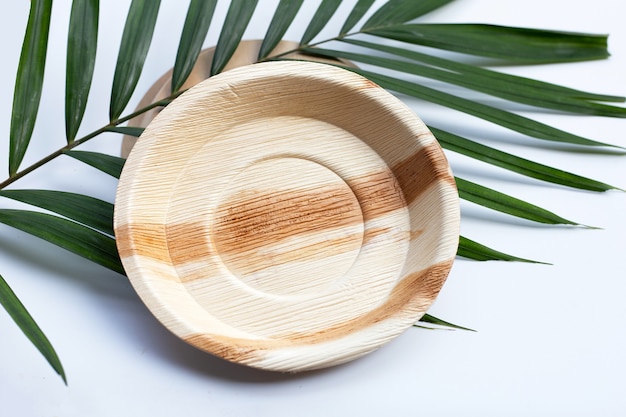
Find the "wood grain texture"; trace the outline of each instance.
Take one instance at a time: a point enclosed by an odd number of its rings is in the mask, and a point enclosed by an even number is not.
[[[227,64],[223,71],[227,71],[255,63],[263,40],[243,40],[238,46],[231,59]],[[210,76],[210,71],[216,47],[202,49],[188,78],[180,90],[185,90],[196,85]],[[173,69],[170,69],[155,82],[142,97],[135,110],[138,110],[166,98],[171,94]],[[146,127],[163,108],[157,107],[138,116],[129,121],[128,126],[137,127]],[[317,62],[340,63],[344,65],[353,66],[351,62],[343,60],[336,60],[319,56],[314,57],[291,52],[285,56],[291,59],[313,60]],[[269,55],[271,57],[286,53],[299,47],[298,42],[286,41],[281,41]],[[123,139],[121,150],[121,157],[127,158],[138,138],[127,135]]]
[[[417,321],[435,299],[450,269],[458,242],[459,214],[458,197],[449,166],[437,142],[419,118],[389,93],[354,73],[323,64],[299,62],[272,62],[238,68],[203,81],[175,100],[152,121],[129,156],[121,178],[116,202],[115,227],[120,256],[133,286],[156,317],[183,340],[225,359],[269,370],[295,371],[325,367],[354,359],[381,346]]]

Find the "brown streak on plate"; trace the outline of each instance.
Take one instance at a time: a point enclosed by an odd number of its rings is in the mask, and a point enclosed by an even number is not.
[[[410,239],[411,241],[416,239],[424,233],[424,230],[419,229],[421,230],[411,231],[410,234]]]
[[[393,166],[392,170],[399,183],[408,204],[416,200],[433,184],[442,181],[450,183],[454,186],[454,180],[447,170],[438,167],[447,167],[447,162],[439,146],[436,142],[432,142],[412,155]]]
[[[119,255],[122,259],[133,256],[141,256],[151,258],[160,262],[170,264],[169,254],[164,243],[165,227],[159,224],[126,224],[115,229],[116,241]]]
[[[262,355],[261,351],[263,346],[263,341],[256,345],[250,341],[246,340],[246,346],[242,346],[241,341],[243,340],[221,336],[214,337],[206,334],[194,334],[183,338],[184,341],[205,351],[232,362],[241,363],[248,363],[259,359]]]
[[[353,191],[360,203],[364,221],[369,221],[385,215],[399,209],[406,207],[406,203],[402,191],[398,182],[391,171],[387,170],[347,180],[347,184],[351,187]]]
[[[231,267],[235,265],[237,274],[251,274],[277,265],[281,265],[293,262],[318,260],[328,258],[330,254],[337,255],[352,251],[356,251],[361,247],[360,243],[362,238],[361,234],[354,234],[333,239],[328,239],[307,245],[300,245],[283,249],[277,249],[269,247],[259,251],[253,251],[245,253],[230,254],[228,255],[220,253],[223,258]]]
[[[358,203],[345,187],[323,186],[325,187],[302,189],[285,192],[260,192],[251,197],[244,195],[234,195],[220,205],[216,211],[213,229],[214,238],[219,254],[231,254],[249,252],[297,236],[322,233],[326,230],[334,230],[362,223],[363,219]]]
[[[365,329],[399,314],[411,314],[420,311],[424,312],[435,298],[447,276],[453,260],[449,260],[432,266],[424,270],[410,274],[399,282],[385,302],[378,307],[363,315],[354,319],[329,327],[322,331],[313,333],[293,334],[282,336],[281,339],[291,340],[297,344],[308,344],[334,340],[348,335],[354,332]]]
[[[217,335],[205,334],[196,334],[186,337],[185,340],[209,352],[228,360],[245,363],[254,366],[250,359],[261,356],[261,351],[268,350],[274,350],[301,345],[307,345],[327,342],[344,337],[377,324],[399,314],[413,314],[417,311],[423,312],[436,296],[443,283],[446,279],[453,260],[448,260],[432,266],[424,270],[410,274],[401,281],[394,289],[386,301],[376,308],[363,315],[347,321],[336,324],[321,331],[308,333],[292,333],[283,335],[279,338],[258,340],[225,337]]]
[[[208,243],[209,238],[207,228],[204,223],[197,222],[173,224],[167,226],[167,240],[171,261],[175,265],[179,265],[200,260],[210,255],[210,246]]]

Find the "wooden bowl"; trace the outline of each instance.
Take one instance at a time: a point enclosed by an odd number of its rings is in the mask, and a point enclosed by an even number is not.
[[[194,346],[230,361],[270,370],[295,371],[325,367],[352,360],[380,347],[416,322],[431,305],[447,277],[458,247],[459,209],[456,186],[443,152],[430,131],[403,103],[372,82],[344,69],[311,62],[272,62],[243,67],[207,79],[175,100],[152,121],[130,154],[120,180],[115,208],[115,230],[120,256],[133,286],[153,314],[171,331]]]

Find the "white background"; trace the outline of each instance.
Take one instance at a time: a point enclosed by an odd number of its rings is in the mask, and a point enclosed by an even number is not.
[[[626,273],[626,192],[595,194],[548,185],[449,155],[456,174],[541,205],[575,221],[603,228],[598,230],[570,227],[542,227],[463,203],[462,233],[508,253],[554,263],[550,266],[458,260],[431,313],[441,318],[473,328],[479,332],[410,330],[384,348],[356,362],[326,370],[294,375],[268,373],[229,364],[188,346],[166,331],[142,305],[125,278],[20,232],[0,225],[0,271],[50,338],[65,365],[69,383],[67,388],[4,312],[0,311],[0,416],[289,416],[349,415],[498,416],[626,416]],[[621,0],[597,0],[581,6],[569,0],[460,0],[429,16],[427,21],[491,23],[611,34],[609,47],[613,55],[609,60],[576,64],[506,69],[524,75],[597,92],[626,95],[626,28]],[[484,137],[487,144],[626,188],[626,157],[599,152],[558,151],[551,146],[415,100],[406,100],[426,121],[474,138]],[[64,145],[63,109],[65,50],[70,1],[57,1],[54,5],[44,92],[33,142],[23,166]],[[128,1],[102,1],[99,45],[94,86],[81,132],[85,134],[106,123],[112,77]],[[7,172],[8,131],[15,73],[28,12],[28,2],[9,2],[0,15],[0,55],[2,59],[0,86],[1,172]],[[63,157],[17,184],[15,188],[50,188],[74,191],[113,201],[116,181]],[[157,77],[172,66],[187,2],[164,0],[146,67],[129,110]],[[530,116],[581,135],[625,146],[625,120],[562,115],[525,109]],[[246,39],[261,38],[277,1],[262,1]],[[107,135],[82,148],[118,154],[119,136]],[[319,2],[307,0],[295,26],[286,36],[298,40],[305,22]],[[324,34],[334,36],[352,3],[347,1]],[[211,29],[205,46],[216,44],[219,24]],[[221,2],[213,21],[222,22],[227,2]],[[16,206],[3,200],[1,207]]]

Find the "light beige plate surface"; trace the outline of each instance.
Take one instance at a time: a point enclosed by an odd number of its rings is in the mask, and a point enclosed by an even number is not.
[[[396,98],[362,77],[328,65],[300,62],[273,62],[239,68],[208,79],[179,97],[152,121],[129,156],[120,181],[115,208],[115,229],[120,255],[131,282],[148,307],[167,328],[194,346],[231,361],[271,370],[292,371],[319,368],[345,362],[378,348],[417,321],[435,299],[452,265],[458,242],[459,215],[457,191],[444,154],[426,126]]]
[[[243,40],[239,44],[232,57],[223,70],[228,71],[239,67],[256,63],[263,40]],[[171,95],[171,86],[173,69],[170,69],[155,82],[142,97],[135,110],[139,110],[151,104],[167,98]],[[215,51],[215,46],[201,51],[191,72],[181,89],[185,90],[210,77],[210,71]],[[295,52],[289,52],[296,50],[300,44],[296,42],[282,40],[269,55],[271,57],[285,54],[285,58],[328,63],[336,63],[348,66],[355,66],[350,61],[321,57],[323,56],[305,55]],[[163,108],[157,107],[141,114],[129,121],[128,126],[139,127],[146,127]],[[126,135],[123,140],[121,150],[121,156],[126,159],[138,138]]]

